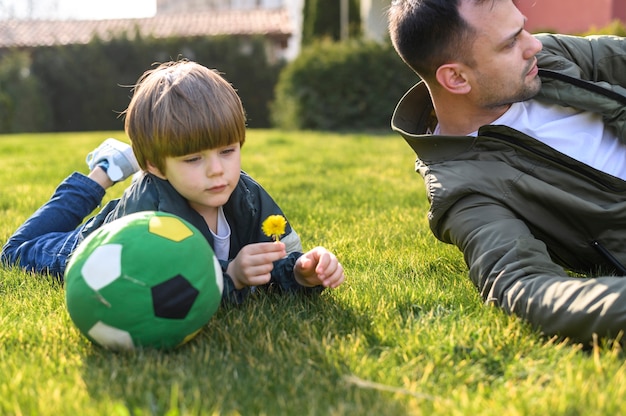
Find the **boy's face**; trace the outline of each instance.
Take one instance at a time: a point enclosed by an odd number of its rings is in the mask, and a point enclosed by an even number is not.
[[[160,178],[168,180],[173,187],[189,202],[190,206],[202,215],[212,213],[217,208],[225,204],[236,187],[240,177],[241,161],[240,144],[236,143],[227,146],[203,151],[178,157],[166,157],[165,162],[165,175],[151,165],[148,170]]]

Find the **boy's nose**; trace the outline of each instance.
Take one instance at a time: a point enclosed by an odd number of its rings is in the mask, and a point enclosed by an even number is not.
[[[221,162],[218,157],[213,157],[208,160],[207,167],[207,176],[213,176],[221,174],[223,171],[223,167]]]

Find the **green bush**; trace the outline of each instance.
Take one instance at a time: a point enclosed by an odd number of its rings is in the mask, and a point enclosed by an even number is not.
[[[287,129],[339,130],[389,129],[390,119],[397,102],[406,90],[418,81],[417,77],[402,61],[390,45],[360,40],[340,43],[325,41],[321,41],[303,49],[300,55],[281,72],[275,92],[275,99],[271,107],[271,118],[275,127]]]
[[[13,51],[0,59],[0,132],[31,132],[49,129],[52,123],[51,113],[42,100],[40,81],[31,73],[31,63],[29,54],[21,51]]]
[[[280,71],[285,64],[281,61],[275,62],[266,55],[266,43],[262,37],[217,37],[156,39],[151,37],[141,37],[137,34],[125,34],[108,41],[95,38],[88,44],[36,48],[28,52],[11,52],[0,57],[0,132],[17,132],[118,130],[123,128],[123,122],[119,115],[127,106],[132,94],[131,87],[143,72],[157,63],[180,58],[187,58],[219,71],[237,90],[246,109],[249,127],[270,127],[269,106]]]

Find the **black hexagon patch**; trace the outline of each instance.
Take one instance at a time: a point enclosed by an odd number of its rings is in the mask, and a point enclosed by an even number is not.
[[[154,313],[156,317],[172,319],[184,319],[191,309],[200,292],[192,286],[182,275],[177,275],[151,288]]]

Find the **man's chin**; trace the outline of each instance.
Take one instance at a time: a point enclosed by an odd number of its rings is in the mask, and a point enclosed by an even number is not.
[[[534,98],[540,92],[542,83],[541,79],[537,76],[525,89],[519,94],[517,102],[525,101]]]

